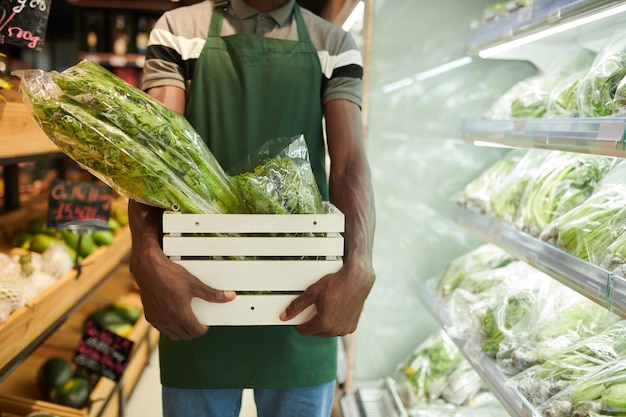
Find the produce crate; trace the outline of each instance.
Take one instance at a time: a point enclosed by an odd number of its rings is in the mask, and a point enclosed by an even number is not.
[[[115,301],[120,301],[131,305],[142,306],[139,294],[134,291],[134,281],[126,265],[112,276],[87,303],[73,315],[0,384],[0,416],[23,417],[35,411],[50,411],[62,417],[119,417],[126,401],[131,395],[158,343],[158,333],[142,316],[137,320],[129,337],[134,343],[129,361],[119,384],[105,377],[101,377],[90,394],[91,406],[78,409],[53,403],[42,399],[36,388],[36,377],[39,367],[50,357],[62,357],[70,361],[82,336],[83,324],[88,314]]]
[[[229,303],[211,303],[198,298],[192,299],[192,308],[201,323],[209,325],[293,325],[308,321],[315,313],[315,307],[311,306],[290,321],[280,321],[279,314],[305,289],[325,275],[339,270],[342,266],[344,219],[343,213],[331,204],[325,203],[326,212],[322,214],[183,214],[175,212],[166,212],[163,217],[163,248],[166,255],[213,288],[237,291],[237,297]]]

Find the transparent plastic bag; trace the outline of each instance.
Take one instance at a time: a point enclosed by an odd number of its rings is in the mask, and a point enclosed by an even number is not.
[[[616,159],[611,157],[556,151],[551,151],[538,168],[525,189],[520,206],[518,229],[536,237],[554,219],[583,203],[593,192],[600,181],[613,165]]]
[[[146,204],[187,213],[242,213],[242,203],[235,192],[231,179],[222,169],[200,137],[184,117],[174,112],[153,98],[96,64],[88,61],[83,61],[61,73],[36,70],[24,70],[14,73],[21,78],[20,86],[24,100],[29,106],[35,119],[52,141],[68,156],[123,196]]]
[[[515,225],[520,216],[520,211],[523,197],[529,184],[537,177],[539,171],[543,165],[543,162],[551,152],[539,149],[532,149],[527,151],[515,166],[510,176],[508,176],[491,191],[488,214],[489,214],[510,224]]]
[[[443,330],[430,336],[415,349],[408,359],[399,365],[396,374],[400,395],[407,409],[418,409],[425,404],[451,404],[455,406],[460,406],[472,402],[475,396],[486,388],[479,376]]]
[[[559,248],[572,255],[599,266],[606,257],[606,251],[626,230],[626,188],[619,185],[602,187],[581,204],[557,218],[546,227],[540,234],[540,239]]]
[[[547,108],[547,101],[550,89],[553,83],[553,76],[549,74],[541,74],[529,77],[517,83],[504,93],[483,116],[482,118],[496,120],[519,118],[541,118],[545,115]]]
[[[617,108],[615,97],[618,87],[626,75],[626,34],[621,30],[613,36],[597,55],[589,71],[579,83],[577,92],[580,117],[598,117],[615,115]]]
[[[229,171],[238,190],[240,197],[245,203],[248,212],[258,214],[323,214],[325,210],[321,194],[317,185],[310,163],[308,149],[303,135],[301,135],[293,137],[277,138],[269,140],[254,153]]]
[[[534,406],[538,406],[544,403],[564,389],[578,380],[618,360],[626,359],[626,321],[621,320],[600,333],[584,338],[549,358],[544,362],[527,369],[509,380],[507,384],[515,388]]]
[[[507,252],[497,246],[488,243],[480,246],[473,250],[451,261],[437,279],[437,292],[439,296],[445,297],[457,288],[467,275],[497,268],[512,262],[516,259]]]
[[[626,364],[626,360],[621,359],[610,363],[582,376],[545,402],[536,408],[541,415],[553,417],[588,416],[598,417],[603,416],[618,416],[626,413]]]
[[[491,199],[496,189],[501,188],[501,184],[506,181],[513,172],[518,163],[528,151],[524,150],[512,150],[499,159],[464,187],[463,195],[458,204],[472,210],[484,213],[488,213]]]

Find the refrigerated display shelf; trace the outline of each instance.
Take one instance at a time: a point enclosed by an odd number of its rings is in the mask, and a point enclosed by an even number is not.
[[[626,318],[626,279],[605,269],[573,256],[554,246],[518,230],[504,222],[474,211],[462,208],[457,208],[456,217],[457,222],[471,232],[481,238],[500,247],[519,259],[526,262],[596,303],[613,312],[622,318]]]
[[[408,417],[395,386],[395,382],[392,378],[388,377],[380,381],[366,381],[357,383],[355,392],[344,395],[340,401],[341,405],[342,413],[344,417]]]
[[[599,19],[596,22],[603,21],[595,25],[585,24],[584,31],[588,32],[600,28],[605,28],[613,23],[604,18],[610,18],[610,10],[620,6],[621,1],[577,0],[541,0],[520,8],[496,20],[485,23],[470,31],[466,38],[467,47],[472,54],[477,54],[479,51],[535,34],[543,30],[555,28],[557,32],[566,28],[565,25],[576,19],[593,17],[589,20]]]
[[[466,141],[475,144],[487,143],[491,144],[525,148],[539,148],[620,157],[626,157],[626,118],[606,118],[538,119],[477,120],[464,120],[463,125],[463,136]]]
[[[493,361],[485,355],[472,354],[468,354],[467,349],[466,341],[455,336],[449,331],[454,325],[450,319],[445,306],[442,302],[427,285],[423,285],[419,294],[422,303],[445,331],[483,380],[486,385],[510,415],[514,417],[540,417],[540,414],[528,402],[521,393],[512,387],[506,384],[507,378]]]

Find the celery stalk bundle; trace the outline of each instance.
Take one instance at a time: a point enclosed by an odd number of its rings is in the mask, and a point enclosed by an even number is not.
[[[232,180],[223,170],[200,137],[185,118],[93,62],[84,61],[60,73],[31,70],[19,72],[25,102],[30,103],[35,119],[50,138],[62,151],[123,196],[151,205],[170,210],[177,209],[186,213],[238,213],[243,211],[243,203],[236,192]]]
[[[554,219],[583,203],[592,193],[598,183],[610,169],[615,159],[611,157],[552,151],[543,162],[539,171],[527,187],[522,202],[522,206],[520,215],[522,224],[520,228],[534,236],[538,236],[545,227]]]

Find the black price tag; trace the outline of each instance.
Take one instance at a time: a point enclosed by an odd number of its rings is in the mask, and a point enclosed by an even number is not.
[[[86,182],[73,182],[58,180],[54,180],[50,186],[47,222],[48,227],[63,229],[72,228],[79,228],[84,226],[94,228],[107,229],[113,197],[113,191],[109,186]]]
[[[48,23],[49,14],[52,0],[0,0],[0,44],[5,43],[36,50],[42,50]]]
[[[127,365],[134,342],[99,326],[89,319],[85,324],[82,338],[75,351],[73,361],[75,364],[97,373],[116,382],[120,380]]]

